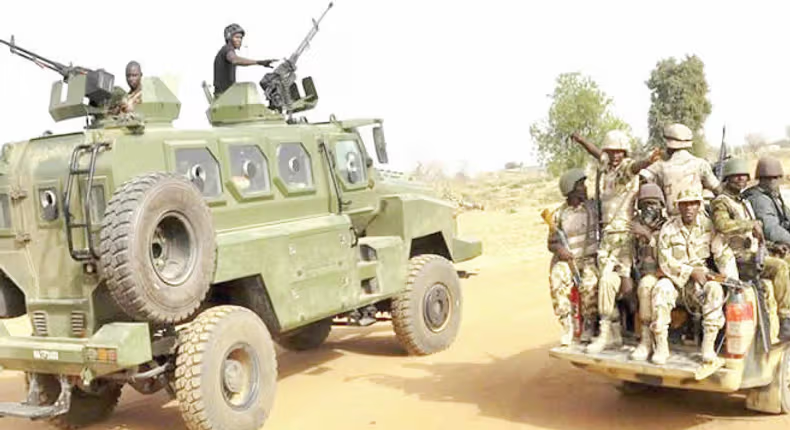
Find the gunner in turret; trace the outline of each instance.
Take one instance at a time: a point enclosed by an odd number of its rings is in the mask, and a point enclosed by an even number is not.
[[[129,111],[134,110],[134,105],[141,103],[142,85],[141,81],[142,77],[141,65],[136,61],[130,61],[126,67],[126,79],[130,89],[125,98],[125,107],[124,111]]]
[[[258,60],[248,59],[237,55],[235,51],[240,49],[243,37],[245,36],[245,30],[238,24],[233,23],[227,26],[224,30],[225,45],[219,50],[214,60],[214,97],[217,98],[225,91],[236,82],[236,66],[240,66],[261,65],[268,68],[272,68],[271,64],[278,60],[274,59]]]

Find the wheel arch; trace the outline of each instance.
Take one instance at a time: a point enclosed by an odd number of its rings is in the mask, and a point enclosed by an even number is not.
[[[281,326],[262,275],[258,274],[212,284],[205,302],[207,308],[222,305],[234,305],[244,307],[256,313],[263,321],[271,334],[275,335],[281,333]]]

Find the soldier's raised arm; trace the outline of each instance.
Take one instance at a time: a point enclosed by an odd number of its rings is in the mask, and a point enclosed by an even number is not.
[[[701,182],[704,188],[709,190],[716,195],[720,194],[722,190],[722,184],[719,180],[714,173],[712,168],[709,163],[705,162],[701,164]]]
[[[576,132],[571,135],[572,140],[578,143],[591,155],[597,160],[600,160],[603,154],[603,151],[595,145],[588,141]]]

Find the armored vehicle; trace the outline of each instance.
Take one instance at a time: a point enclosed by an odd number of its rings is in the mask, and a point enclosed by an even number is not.
[[[65,77],[53,84],[49,113],[55,121],[85,116],[89,121],[84,131],[49,135],[4,145],[0,159],[0,317],[29,316],[33,332],[26,336],[13,335],[0,323],[0,366],[27,374],[27,400],[0,406],[0,415],[44,420],[69,429],[98,421],[110,415],[126,385],[146,395],[164,389],[177,399],[188,429],[259,429],[273,410],[277,373],[274,342],[293,351],[318,347],[327,337],[334,322],[365,326],[390,316],[396,337],[410,355],[425,355],[446,349],[456,337],[462,313],[462,290],[454,264],[481,255],[481,243],[458,237],[453,206],[404,183],[381,175],[372,154],[384,165],[388,160],[381,119],[350,119],[311,123],[292,114],[315,107],[318,97],[311,78],[302,80],[303,96],[292,78],[298,52],[260,82],[269,104],[265,105],[254,82],[238,82],[209,103],[207,130],[178,130],[171,124],[179,116],[180,102],[160,79],[148,76],[142,82],[142,99],[132,112],[108,115],[115,79],[107,71],[64,66],[20,48],[11,41],[12,51],[53,68]],[[373,149],[366,147],[361,130],[372,130]]]

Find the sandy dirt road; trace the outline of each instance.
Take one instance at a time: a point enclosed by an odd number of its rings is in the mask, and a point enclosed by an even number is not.
[[[578,370],[546,355],[559,332],[553,317],[547,287],[547,260],[538,250],[535,255],[495,264],[484,258],[466,267],[479,269],[479,274],[464,281],[464,313],[460,336],[450,349],[437,355],[418,358],[406,357],[396,342],[388,322],[365,328],[335,328],[328,342],[317,350],[304,353],[280,352],[280,378],[275,408],[265,429],[510,429],[537,428],[561,430],[598,429],[778,428],[790,424],[790,417],[760,415],[743,409],[743,397],[669,390],[645,395],[626,397],[614,389],[610,380]],[[95,429],[172,430],[184,428],[176,405],[164,394],[141,396],[128,386],[117,410],[110,421],[91,427]],[[0,401],[18,401],[22,395],[22,382],[19,374],[6,373],[0,376]],[[24,430],[48,428],[45,424],[6,418],[0,420],[0,428]]]

